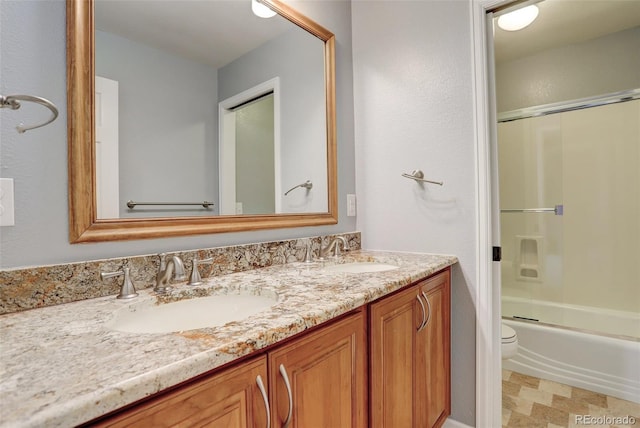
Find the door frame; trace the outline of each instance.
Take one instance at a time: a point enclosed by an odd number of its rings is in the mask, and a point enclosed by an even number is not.
[[[495,81],[493,59],[493,42],[492,29],[487,23],[487,14],[494,9],[513,3],[515,0],[471,0],[472,49],[473,79],[476,164],[477,263],[476,280],[476,422],[477,427],[501,426],[501,377],[500,288],[500,264],[492,261],[492,247],[495,242],[499,247],[499,224],[496,149],[497,151],[496,126]]]

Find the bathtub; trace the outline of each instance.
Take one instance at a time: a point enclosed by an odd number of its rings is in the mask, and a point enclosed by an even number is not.
[[[503,368],[636,402],[640,402],[640,314],[628,312],[606,310],[574,305],[562,305],[549,302],[502,296],[502,322],[513,328],[518,336],[519,349],[516,358],[503,361]],[[514,316],[539,320],[533,321],[514,319]]]

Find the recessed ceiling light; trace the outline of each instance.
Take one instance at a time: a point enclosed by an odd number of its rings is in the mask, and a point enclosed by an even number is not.
[[[271,9],[262,3],[256,0],[251,0],[251,7],[254,14],[259,17],[264,18],[270,18],[276,15],[276,12],[275,12]]]
[[[504,30],[509,31],[518,31],[528,26],[537,18],[539,11],[537,5],[531,5],[500,16],[498,19],[498,26]]]

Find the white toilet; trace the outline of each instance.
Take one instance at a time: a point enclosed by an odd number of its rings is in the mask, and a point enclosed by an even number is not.
[[[513,358],[517,354],[518,350],[518,340],[516,332],[514,329],[502,323],[501,328],[501,355],[503,360]]]

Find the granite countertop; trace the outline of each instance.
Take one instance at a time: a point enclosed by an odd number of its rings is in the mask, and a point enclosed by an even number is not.
[[[142,290],[136,299],[125,301],[109,296],[0,316],[0,426],[42,427],[69,426],[85,422],[268,346],[363,305],[456,263],[456,256],[395,252],[353,251],[343,256],[339,262],[372,261],[397,265],[398,269],[381,272],[352,274],[326,271],[323,267],[326,263],[292,263],[209,278],[202,286],[193,287],[176,283],[170,295],[160,298],[149,289]],[[278,301],[273,307],[242,320],[219,327],[171,333],[127,333],[110,330],[106,325],[118,309],[132,305],[153,304],[198,296],[240,292],[259,295],[278,295]]]

